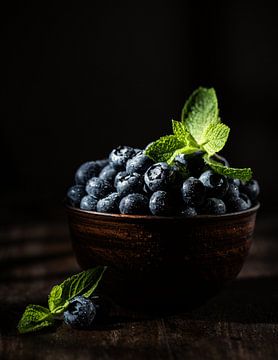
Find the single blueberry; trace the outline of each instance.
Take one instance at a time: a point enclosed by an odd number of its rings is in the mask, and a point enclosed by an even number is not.
[[[109,194],[113,192],[113,188],[111,184],[108,182],[102,179],[96,177],[92,177],[87,183],[86,188],[87,193],[97,199],[103,198],[107,196]]]
[[[152,160],[141,151],[140,151],[133,157],[127,161],[126,166],[126,172],[130,174],[135,173],[143,174],[153,163],[153,160]]]
[[[75,328],[83,329],[87,329],[91,328],[93,322],[96,314],[96,307],[92,301],[82,296],[77,296],[71,300],[67,309],[64,313],[64,322],[69,325]]]
[[[197,215],[198,214],[196,208],[188,206],[184,208],[183,207],[181,211],[180,210],[180,215],[187,217],[193,217]]]
[[[133,193],[135,194],[130,194],[123,198],[120,202],[119,208],[121,213],[124,214],[135,214],[133,215],[148,214],[149,212],[149,198],[144,195],[137,193]]]
[[[228,188],[226,193],[224,197],[225,201],[229,201],[231,199],[239,197],[239,187],[233,182],[228,182]]]
[[[116,176],[117,172],[117,170],[110,165],[106,165],[101,171],[99,175],[99,178],[113,184],[115,176]]]
[[[98,212],[109,213],[119,213],[119,209],[120,195],[117,193],[115,192],[108,195],[108,196],[104,198],[99,200],[97,203],[97,210]]]
[[[98,176],[100,171],[100,166],[94,161],[89,161],[91,162],[86,162],[80,166],[76,172],[75,176],[75,180],[76,184],[78,184],[85,185],[90,178]]]
[[[204,201],[206,192],[205,187],[202,182],[198,179],[193,177],[190,177],[184,181],[181,190],[182,197],[185,204],[185,205],[194,207],[196,206],[200,206]]]
[[[127,174],[127,175],[118,179],[116,188],[118,193],[122,196],[125,196],[131,193],[141,193],[143,190],[144,181],[143,180],[143,176],[139,174],[135,173],[131,174],[132,175]]]
[[[110,165],[116,169],[117,171],[124,170],[125,170],[126,162],[136,154],[134,149],[128,146],[119,146],[110,153],[109,157],[109,161]]]
[[[241,180],[240,180],[236,178],[232,178],[228,177],[227,179],[229,184],[230,183],[234,184],[238,187],[240,187],[242,185]]]
[[[203,156],[204,153],[202,151],[198,151],[194,153],[187,156],[188,165],[187,163],[187,169],[190,175],[194,177],[199,177],[201,173],[205,171],[207,168],[207,166],[204,161]]]
[[[85,189],[83,185],[75,185],[71,187],[70,187],[67,193],[67,200],[70,205],[74,207],[79,207],[81,199],[86,195]]]
[[[229,212],[236,212],[243,211],[248,209],[252,206],[251,201],[246,194],[242,193],[240,193],[238,197],[232,198],[226,201],[227,207]]]
[[[160,162],[155,164],[148,168],[149,169],[145,172],[144,179],[145,183],[152,192],[154,192],[160,190],[168,190],[172,187],[174,186],[177,176],[177,169],[168,165],[168,164],[164,162]]]
[[[120,171],[120,173],[119,171],[115,177],[114,182],[114,187],[117,188],[117,184],[120,179],[124,178],[127,174],[127,172],[125,171]]]
[[[240,191],[247,195],[253,204],[254,203],[255,203],[260,191],[259,185],[257,181],[255,180],[251,180],[245,183],[240,186]]]
[[[109,159],[102,159],[100,160],[96,160],[97,165],[99,165],[100,170],[102,169],[109,164]]]
[[[201,212],[204,214],[209,214],[218,215],[225,214],[226,212],[226,206],[223,200],[216,198],[207,198],[205,201],[205,202],[202,207]]]
[[[171,196],[168,192],[164,191],[157,191],[152,194],[152,195],[149,201],[149,208],[151,212],[153,215],[162,216],[172,215],[174,212],[173,200]]]
[[[96,211],[96,208],[98,200],[94,197],[89,195],[85,195],[81,200],[80,205],[80,209],[90,211]]]
[[[222,175],[216,173],[211,170],[208,170],[201,174],[201,175],[199,179],[204,185],[206,189],[207,196],[209,197],[218,198],[222,198],[226,193],[229,185],[226,177]]]

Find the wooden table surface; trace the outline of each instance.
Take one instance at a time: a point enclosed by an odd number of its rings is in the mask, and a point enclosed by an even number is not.
[[[167,359],[278,359],[278,216],[270,216],[258,219],[254,241],[250,255],[238,278],[208,303],[192,311],[155,318],[143,319],[123,315],[120,310],[117,316],[111,317],[110,322],[90,331],[73,330],[63,324],[52,331],[27,335],[19,335],[16,330],[17,323],[26,305],[30,303],[46,305],[47,296],[51,287],[73,273],[79,271],[73,256],[66,224],[34,224],[1,228],[0,237],[0,359]]]

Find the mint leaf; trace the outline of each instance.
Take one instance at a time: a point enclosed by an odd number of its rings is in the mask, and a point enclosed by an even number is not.
[[[179,139],[176,135],[168,135],[158,139],[158,140],[152,143],[146,148],[145,153],[149,157],[156,162],[166,162],[172,155],[177,149],[181,148],[185,145],[183,141]]]
[[[206,133],[210,125],[219,123],[220,121],[218,114],[218,103],[215,91],[213,88],[209,89],[203,88],[201,87],[194,91],[188,100],[185,104],[182,110],[182,122],[187,130],[188,130],[198,144],[201,145],[205,144],[207,139],[206,137]]]
[[[230,130],[229,127],[221,123],[217,123],[219,124],[210,124],[208,127],[204,136],[206,140],[206,142],[203,146],[203,148],[208,154],[210,156],[220,151],[224,146],[228,138]]]
[[[18,330],[21,334],[36,331],[53,325],[54,324],[54,320],[53,316],[47,308],[37,305],[28,305],[25,310],[18,324]]]
[[[100,266],[84,271],[69,278],[59,285],[54,286],[51,291],[49,296],[48,303],[51,313],[56,314],[62,313],[67,307],[71,299],[78,295],[83,295],[89,297],[93,293],[97,286],[106,268],[101,266]]]
[[[185,128],[183,123],[179,121],[173,120],[172,121],[172,127],[174,135],[180,140],[183,141],[184,137],[185,137],[187,132]]]
[[[237,178],[243,181],[247,181],[251,179],[252,177],[252,170],[249,168],[241,168],[243,169],[227,167],[220,163],[212,159],[206,154],[205,154],[203,158],[206,163],[216,172],[222,175],[224,175],[233,178]]]

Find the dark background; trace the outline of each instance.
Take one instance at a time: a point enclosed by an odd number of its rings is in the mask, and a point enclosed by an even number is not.
[[[276,131],[278,95],[277,87],[278,73],[278,29],[275,2],[235,1],[212,1],[204,3],[191,0],[177,2],[149,2],[146,6],[141,2],[122,2],[106,1],[96,5],[85,5],[80,2],[33,2],[14,2],[0,12],[2,18],[1,55],[1,98],[0,147],[1,169],[1,220],[10,222],[16,214],[28,218],[54,217],[63,210],[62,201],[67,188],[72,182],[75,169],[84,161],[106,157],[112,148],[120,144],[142,147],[160,136],[170,132],[170,118],[179,119],[181,109],[185,100],[195,88],[201,85],[215,87],[218,95],[222,120],[231,127],[230,139],[223,152],[234,166],[251,166],[262,187],[261,201],[265,212],[275,209],[278,197],[277,176],[277,138]]]

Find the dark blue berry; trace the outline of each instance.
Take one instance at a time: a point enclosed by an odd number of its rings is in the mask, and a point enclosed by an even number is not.
[[[207,196],[210,197],[222,198],[226,193],[229,185],[226,177],[222,175],[216,173],[211,170],[208,170],[201,174],[200,178],[199,179],[204,185],[206,189]]]
[[[234,212],[243,211],[248,209],[252,206],[251,201],[246,194],[242,193],[240,193],[238,197],[232,198],[226,201],[227,207],[229,212]]]
[[[83,164],[79,167],[75,175],[75,180],[76,184],[78,184],[85,185],[90,178],[98,176],[98,175],[100,171],[100,166],[95,161],[91,161]]]
[[[173,187],[177,177],[177,170],[173,167],[169,166],[168,164],[164,162],[160,162],[153,165],[147,170],[144,176],[145,183],[152,192],[154,192],[160,190],[164,190],[166,191]]]
[[[255,203],[260,191],[258,182],[255,180],[251,180],[245,183],[240,186],[240,191],[247,195],[251,201],[251,202]]]
[[[121,213],[124,214],[135,214],[133,215],[148,214],[149,212],[149,202],[148,198],[144,195],[136,193],[132,194],[130,194],[123,198],[120,203],[119,208]]]
[[[101,179],[109,182],[112,183],[114,182],[114,179],[117,173],[117,170],[110,165],[106,165],[101,171],[99,175],[100,180]]]
[[[92,211],[96,211],[96,207],[98,200],[94,197],[89,195],[85,195],[81,200],[80,204],[80,208],[83,210]]]
[[[119,171],[115,177],[114,182],[114,187],[117,188],[117,184],[120,179],[124,178],[127,174],[127,172],[125,171],[120,171],[120,173]]]
[[[227,213],[226,212],[226,206],[223,200],[216,198],[207,198],[204,203],[201,210],[202,213],[205,214],[219,215]]]
[[[183,200],[185,204],[186,205],[196,207],[194,206],[199,206],[204,202],[205,196],[206,190],[205,192],[205,187],[202,182],[198,179],[193,177],[189,177],[188,179],[184,181],[181,190]]]
[[[187,156],[187,162],[188,160],[187,168],[189,172],[190,175],[194,177],[199,177],[201,173],[205,171],[207,169],[207,165],[205,163],[203,159],[203,154],[205,154],[201,151],[198,151],[192,154],[188,155]]]
[[[130,159],[136,154],[134,149],[128,146],[119,146],[110,153],[109,157],[109,161],[110,165],[114,167],[117,171],[125,170],[126,162]]]
[[[234,184],[238,187],[240,187],[242,185],[241,180],[234,178],[236,179],[232,178],[229,178],[229,176],[227,179],[229,184],[230,183]]]
[[[112,193],[106,197],[102,199],[100,199],[97,203],[97,210],[98,212],[109,213],[119,213],[119,206],[120,198],[119,194],[114,192],[115,193]]]
[[[92,301],[82,296],[78,296],[71,300],[67,309],[64,313],[64,321],[66,324],[79,329],[87,329],[91,328],[93,322],[96,314],[96,307]]]
[[[130,174],[135,173],[143,174],[153,163],[153,161],[141,151],[140,151],[133,157],[127,161],[126,168],[126,172]]]
[[[197,215],[197,210],[193,207],[188,206],[188,207],[183,208],[180,212],[180,215],[187,217],[193,217]]]
[[[127,174],[127,175],[118,179],[116,188],[118,193],[122,196],[125,196],[132,193],[140,193],[143,191],[143,187],[144,183],[142,175],[136,173],[130,174],[132,175]]]
[[[239,197],[239,187],[233,182],[229,182],[228,188],[226,193],[224,197],[225,201],[229,201],[231,199]]]
[[[79,207],[80,202],[82,198],[86,195],[85,189],[83,185],[75,185],[71,187],[70,187],[67,193],[67,200],[70,205],[74,207]]]
[[[100,199],[105,197],[109,194],[113,192],[113,188],[111,184],[108,182],[102,179],[96,177],[92,177],[87,183],[86,188],[87,193],[92,196],[96,198],[96,199]]]
[[[172,215],[174,211],[173,200],[171,196],[168,192],[164,191],[158,191],[153,193],[150,199],[149,204],[149,208],[151,212],[153,215],[162,216]]]
[[[109,159],[104,159],[100,160],[96,160],[97,165],[99,166],[100,170],[102,169],[109,164]]]

